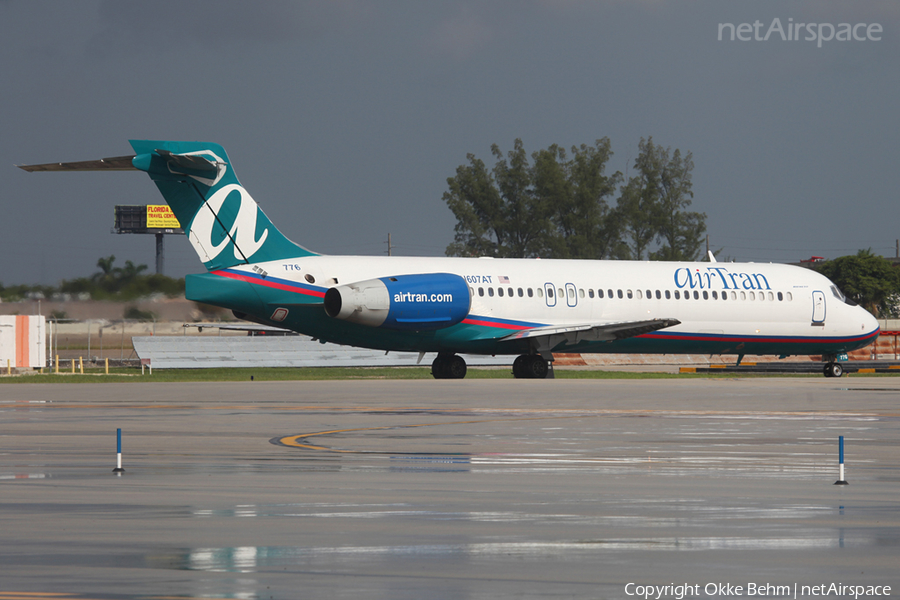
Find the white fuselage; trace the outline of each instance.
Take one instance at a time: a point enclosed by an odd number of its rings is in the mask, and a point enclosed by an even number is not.
[[[676,319],[682,323],[665,330],[669,333],[763,337],[767,336],[815,338],[854,337],[878,330],[877,322],[866,310],[843,301],[839,292],[827,278],[809,269],[779,264],[735,263],[684,263],[658,262],[468,258],[316,256],[287,261],[275,261],[257,264],[271,277],[307,284],[311,277],[315,285],[327,288],[375,278],[422,273],[452,273],[465,279],[471,292],[471,317],[544,325],[557,325],[630,321],[660,318]],[[254,266],[240,266],[233,269],[249,271]]]

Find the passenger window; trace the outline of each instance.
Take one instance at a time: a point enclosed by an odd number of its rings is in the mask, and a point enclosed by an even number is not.
[[[713,300],[717,300],[718,298],[717,292],[716,291],[712,291],[711,294],[712,294],[712,298]]]
[[[792,294],[791,292],[787,292],[786,295],[787,301],[792,301]]]
[[[665,298],[667,299],[671,299],[671,295],[670,290],[666,290],[665,293]]]
[[[768,297],[769,301],[773,301],[774,299],[774,295],[772,291],[768,292]]]
[[[554,292],[553,288],[549,287],[548,286],[547,291],[548,298],[553,298],[554,296]]]
[[[562,288],[558,288],[557,290],[558,296],[561,300],[564,296],[564,292]]]
[[[653,295],[651,290],[646,290],[646,298],[648,299],[652,299]]]
[[[623,298],[623,293],[621,289],[617,290],[617,296],[620,300],[621,299]]]
[[[598,289],[597,292],[597,297],[602,299],[603,297],[604,299],[604,292],[602,289]]]
[[[533,289],[531,288],[527,288],[527,295],[529,298],[533,297]]]
[[[579,297],[583,299],[585,297],[585,293],[583,289],[579,289]],[[591,297],[593,297],[593,294],[591,294]]]
[[[676,299],[680,299],[680,292],[677,290],[675,290],[674,293],[674,298]]]
[[[661,294],[660,290],[656,290],[656,299],[661,299]]]
[[[609,298],[613,298],[614,294],[612,289],[609,289],[608,292],[608,296]]]
[[[471,287],[469,287],[471,297],[475,295],[475,292],[473,288]]]
[[[695,300],[699,300],[699,293],[698,291],[694,291],[693,294]]]
[[[497,292],[499,297],[503,297],[504,295],[504,289],[501,287],[499,287]]]
[[[488,295],[491,297],[495,296],[494,295],[494,291],[492,287],[489,287],[488,290]]]
[[[518,291],[518,295],[520,298],[524,296],[523,290],[522,288],[518,288],[517,293]]]
[[[749,292],[749,300],[754,301],[755,301],[756,297],[755,296],[755,292],[751,292],[753,291]]]
[[[642,294],[641,290],[637,290],[636,293],[636,298],[638,299],[642,299]]]
[[[783,296],[782,292],[778,292],[777,295],[779,301],[783,301]]]
[[[702,294],[704,300],[708,300],[709,299],[709,295],[707,291],[704,290]],[[695,293],[696,295],[696,292]]]
[[[594,298],[594,291],[593,289],[589,289],[588,292],[589,298]]]
[[[536,290],[538,298],[543,298],[543,289],[541,288],[537,288],[537,290]],[[529,287],[529,297],[530,295],[531,290]]]
[[[484,295],[484,289],[480,287],[478,289],[478,293],[480,297],[483,297]]]
[[[724,292],[724,290],[722,294],[722,299],[723,301],[727,301],[728,297],[728,292]]]
[[[628,300],[633,298],[633,294],[632,290],[628,289],[626,292]]]

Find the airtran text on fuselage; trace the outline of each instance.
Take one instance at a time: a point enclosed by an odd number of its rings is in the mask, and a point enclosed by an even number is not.
[[[731,272],[726,267],[715,267],[711,266],[704,269],[683,267],[675,270],[674,275],[674,281],[677,288],[703,289],[746,290],[770,290],[771,288],[765,276],[761,273]]]
[[[442,303],[453,303],[453,294],[421,294],[404,292],[402,293],[397,293],[393,295],[394,302],[414,302],[425,303],[429,302]]]

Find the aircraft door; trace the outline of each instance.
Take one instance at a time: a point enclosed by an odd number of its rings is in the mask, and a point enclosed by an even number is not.
[[[567,306],[571,307],[575,307],[577,304],[577,294],[575,286],[571,283],[567,283],[565,288],[566,296]]]
[[[545,283],[544,286],[545,296],[546,302],[548,307],[552,307],[556,305],[556,293],[554,284],[550,283]]]
[[[826,313],[825,294],[821,291],[813,291],[812,295],[813,303],[812,323],[815,325],[823,325],[825,320]]]

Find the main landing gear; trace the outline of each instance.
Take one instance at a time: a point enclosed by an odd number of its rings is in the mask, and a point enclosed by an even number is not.
[[[843,374],[843,368],[840,363],[836,362],[829,362],[824,365],[823,373],[825,377],[841,377]]]
[[[518,379],[527,378],[543,379],[553,375],[549,361],[536,353],[535,355],[521,355],[516,358],[513,364],[513,376]],[[467,366],[465,360],[458,355],[440,353],[432,363],[432,374],[435,379],[461,379],[465,377],[467,372]]]
[[[513,373],[515,378],[535,378],[540,379],[547,378],[550,371],[550,363],[539,354],[531,354],[529,355],[521,355],[516,358],[513,364]]]
[[[465,360],[460,356],[453,354],[438,354],[432,364],[432,374],[435,379],[461,379],[465,377],[467,372],[467,366]]]

